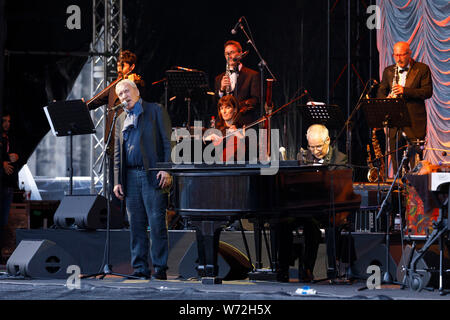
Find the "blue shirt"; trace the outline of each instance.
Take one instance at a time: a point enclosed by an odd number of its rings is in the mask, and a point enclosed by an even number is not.
[[[134,106],[131,110],[125,109],[126,117],[124,122],[124,126],[122,131],[125,145],[126,157],[126,166],[143,166],[143,160],[141,151],[140,146],[140,137],[139,132],[138,121],[139,117],[143,111],[142,104],[142,99],[140,99]]]

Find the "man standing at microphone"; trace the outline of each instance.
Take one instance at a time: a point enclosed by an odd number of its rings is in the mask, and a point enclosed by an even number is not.
[[[127,101],[127,107],[118,118],[115,127],[114,174],[114,192],[117,198],[126,201],[126,206],[130,223],[130,231],[131,263],[134,270],[133,277],[148,279],[151,275],[151,270],[148,259],[150,253],[154,272],[153,279],[167,280],[168,236],[166,222],[166,210],[168,203],[167,187],[171,184],[171,177],[168,172],[148,170],[155,167],[157,162],[166,162],[170,161],[171,147],[170,135],[171,131],[171,122],[166,109],[155,103],[150,103],[141,99],[139,90],[133,81],[126,79],[119,82],[116,86],[116,92],[122,103]],[[150,227],[151,245],[149,241],[146,226]]]
[[[429,68],[426,64],[416,61],[411,58],[412,53],[407,42],[397,42],[393,48],[393,56],[396,63],[385,68],[377,94],[377,98],[391,98],[395,97],[404,99],[410,116],[411,123],[411,127],[395,128],[390,128],[389,133],[390,144],[389,147],[392,151],[396,149],[397,135],[399,139],[403,137],[402,133],[404,133],[409,143],[413,143],[417,141],[423,141],[426,135],[427,113],[424,101],[432,96],[433,89],[432,84],[431,72]],[[397,164],[396,157],[392,156],[394,170],[397,170]],[[416,152],[421,156],[422,152],[420,148],[416,148]],[[413,160],[410,168],[414,166]]]
[[[239,102],[239,121],[244,125],[248,124],[258,119],[260,115],[258,109],[261,97],[260,86],[260,76],[258,72],[244,66],[241,62],[241,60],[246,54],[242,52],[242,47],[239,42],[231,40],[224,43],[224,54],[226,61],[226,71],[215,78],[215,91],[217,99],[219,99],[228,94],[232,94]]]

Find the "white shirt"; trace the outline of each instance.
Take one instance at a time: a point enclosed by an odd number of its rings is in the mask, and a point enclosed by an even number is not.
[[[402,86],[403,87],[405,87],[406,82],[406,78],[410,67],[409,63],[405,68],[399,68],[399,80],[398,84]],[[402,70],[406,68],[408,68],[408,71],[400,72]]]
[[[238,77],[238,73],[236,72],[232,72],[230,77],[231,87],[231,92],[233,92],[236,86]],[[238,68],[239,72],[240,72],[242,68],[242,64],[241,62],[238,66]],[[225,94],[221,91],[219,91],[219,97],[221,97]]]

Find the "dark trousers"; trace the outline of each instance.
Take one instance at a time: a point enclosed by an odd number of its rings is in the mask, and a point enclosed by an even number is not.
[[[295,219],[294,221],[282,222],[279,231],[279,265],[280,272],[285,274],[289,272],[289,267],[295,258],[296,254],[293,251],[293,230],[300,226],[303,226],[304,246],[303,255],[299,255],[299,264],[301,270],[308,270],[313,272],[322,235],[319,227],[319,223],[313,219],[308,219]]]

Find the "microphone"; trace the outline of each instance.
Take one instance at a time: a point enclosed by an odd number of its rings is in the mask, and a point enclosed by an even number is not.
[[[372,81],[372,85],[369,88],[366,94],[366,98],[370,98],[369,95],[372,91],[374,88],[374,87],[378,85],[378,81],[375,79],[371,79],[368,81]]]
[[[127,107],[128,104],[127,101],[125,101],[109,109],[108,111],[115,111],[121,108],[123,108]]]
[[[306,89],[304,89],[304,93],[305,93],[308,99],[308,103],[309,101],[313,106],[317,105],[314,103],[314,101],[309,93]]]
[[[310,101],[312,101],[312,99],[309,93],[305,88],[304,91],[304,92],[307,96]]]
[[[241,25],[242,17],[241,17],[235,25],[231,31],[231,35],[232,33],[233,35],[237,33],[237,29],[239,25],[240,26]]]
[[[233,58],[233,62],[234,60],[235,62],[240,60],[246,56],[246,54],[247,56],[249,52],[248,50],[244,52],[237,56],[238,57]]]

